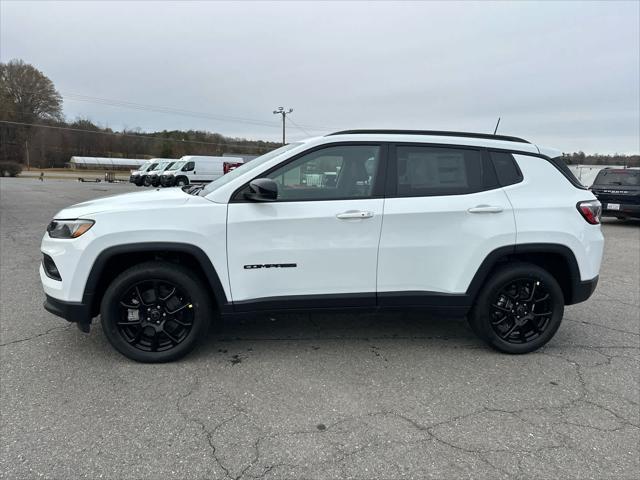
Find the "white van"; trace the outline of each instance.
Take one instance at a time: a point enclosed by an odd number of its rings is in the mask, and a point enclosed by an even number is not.
[[[159,164],[163,162],[167,162],[176,161],[176,159],[160,158],[152,158],[145,163],[137,170],[132,171],[130,177],[129,181],[137,186],[141,186],[145,184],[145,180],[148,174],[149,174],[157,168]]]
[[[163,172],[160,178],[160,182],[162,186],[182,186],[194,183],[208,183],[214,180],[244,163],[243,159],[239,157],[194,156],[183,156],[180,160],[176,162],[169,168]]]

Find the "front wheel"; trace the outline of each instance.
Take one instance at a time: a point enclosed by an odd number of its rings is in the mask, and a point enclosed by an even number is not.
[[[180,177],[176,180],[175,184],[176,186],[181,187],[185,186],[189,184],[188,179],[184,177]]]
[[[166,362],[175,360],[187,354],[205,337],[211,322],[212,309],[207,291],[193,273],[182,266],[159,261],[154,261],[137,265],[123,272],[109,285],[101,302],[101,321],[106,337],[114,348],[127,357],[136,361],[150,363]]]
[[[536,265],[524,263],[515,263],[500,268],[490,277],[478,296],[469,318],[469,322],[473,330],[490,346],[502,352],[514,354],[528,353],[545,345],[554,335],[558,329],[562,320],[564,309],[564,296],[559,284],[551,274]]]

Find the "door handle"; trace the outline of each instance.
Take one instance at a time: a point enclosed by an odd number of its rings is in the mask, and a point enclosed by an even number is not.
[[[499,213],[503,211],[503,207],[499,206],[482,205],[478,205],[478,206],[467,209],[469,213]]]
[[[336,215],[337,218],[342,220],[345,219],[364,219],[373,217],[375,213],[368,211],[349,211],[341,213]]]

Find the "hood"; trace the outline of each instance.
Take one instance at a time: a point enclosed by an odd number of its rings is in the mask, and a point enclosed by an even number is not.
[[[57,219],[71,219],[82,218],[92,214],[106,211],[119,210],[143,210],[149,208],[159,208],[175,206],[186,203],[192,197],[178,188],[168,188],[166,189],[156,189],[148,191],[123,194],[105,197],[73,205],[58,212],[54,217]]]

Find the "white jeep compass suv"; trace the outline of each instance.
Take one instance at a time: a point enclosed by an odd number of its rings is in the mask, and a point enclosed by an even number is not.
[[[515,137],[454,132],[375,130],[353,130],[288,144],[240,167],[202,188],[157,190],[121,195],[81,203],[60,211],[48,227],[40,247],[44,256],[40,272],[46,296],[45,308],[88,331],[93,318],[100,315],[104,333],[115,348],[129,358],[149,363],[179,359],[203,339],[215,314],[234,315],[260,311],[328,309],[421,309],[442,315],[467,316],[474,331],[491,346],[505,353],[525,353],[539,348],[551,339],[561,323],[564,306],[587,300],[596,287],[604,247],[599,221],[601,207],[594,195],[577,181],[556,153]]]

